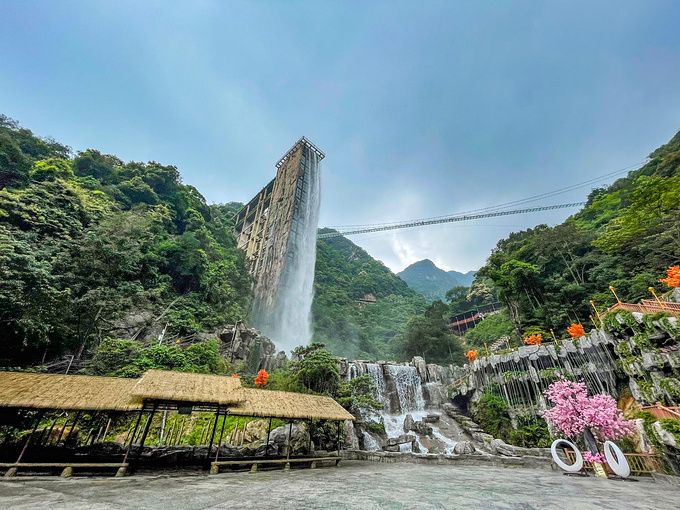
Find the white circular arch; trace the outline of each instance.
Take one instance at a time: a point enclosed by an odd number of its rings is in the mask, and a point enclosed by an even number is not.
[[[610,441],[606,441],[603,446],[605,457],[610,468],[615,474],[623,478],[627,478],[631,474],[630,466],[621,449],[614,443]]]
[[[559,467],[568,472],[572,472],[573,473],[581,471],[583,467],[583,458],[578,448],[571,442],[565,439],[556,439],[551,446],[551,452],[553,460]],[[565,444],[572,448],[576,457],[574,464],[570,465],[567,464],[562,461],[557,454],[557,446],[560,444]]]

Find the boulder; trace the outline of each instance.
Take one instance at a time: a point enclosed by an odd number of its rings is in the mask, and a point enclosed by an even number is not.
[[[499,455],[511,457],[536,456],[546,457],[551,456],[550,449],[548,448],[526,448],[510,445],[499,439],[494,439],[490,442],[490,446],[492,453]]]
[[[308,448],[310,438],[306,423],[302,422],[292,424],[292,430],[290,434],[290,441],[292,449],[292,452],[306,452]],[[279,449],[283,449],[284,446],[288,444],[290,425],[286,424],[272,430],[270,434],[270,443],[274,443]]]
[[[386,445],[391,446],[403,444],[415,442],[416,438],[413,434],[403,434],[395,438],[389,438]]]
[[[384,451],[389,452],[399,452],[400,450],[400,449],[399,445],[389,445],[384,447]]]
[[[417,421],[415,422],[414,423],[413,430],[419,434],[424,435],[431,435],[433,431],[432,427],[421,421]]]
[[[423,357],[418,356],[412,357],[411,365],[415,367],[417,371],[422,383],[428,382],[427,365]]]
[[[472,442],[468,441],[460,441],[454,446],[453,453],[458,454],[473,454],[476,450]]]
[[[676,448],[678,447],[674,434],[667,431],[663,428],[661,422],[656,421],[653,425],[654,432],[658,437],[665,445],[670,446]]]
[[[403,428],[404,432],[408,432],[413,429],[414,424],[414,420],[411,414],[407,414],[404,421]]]
[[[422,422],[429,423],[434,423],[439,421],[440,419],[440,415],[436,414],[429,414],[422,418]]]
[[[483,432],[474,432],[470,435],[474,440],[480,443],[489,443],[495,438],[491,435]]]
[[[452,418],[457,419],[457,416],[460,416],[461,414],[458,408],[452,404],[450,403],[446,403],[442,405],[442,409],[448,416]]]

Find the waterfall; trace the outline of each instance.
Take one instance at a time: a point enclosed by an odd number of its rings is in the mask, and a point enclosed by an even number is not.
[[[398,365],[386,365],[387,370],[390,379],[395,386],[398,399],[399,410],[394,409],[394,405],[391,410],[400,414],[410,413],[416,411],[423,411],[425,407],[425,402],[421,384],[421,380],[415,367]]]
[[[376,440],[369,432],[365,431],[364,432],[363,440],[364,444],[364,450],[369,451],[377,451],[381,450],[380,444]]]
[[[407,433],[414,434],[413,430],[404,431],[405,416],[409,413],[416,422],[422,420],[433,410],[425,411],[426,405],[437,406],[446,399],[445,389],[442,397],[441,383],[428,383],[424,385],[415,366],[407,365],[370,363],[362,361],[353,361],[348,364],[346,373],[347,380],[369,374],[376,389],[376,399],[383,405],[383,409],[376,413],[362,411],[362,416],[365,421],[382,422],[387,438],[397,438]],[[437,423],[427,423],[432,429],[432,436],[420,436],[416,438],[419,451],[424,454],[435,448],[440,452],[452,453],[456,442],[443,434]],[[363,448],[367,450],[379,450],[382,446],[373,435],[364,430]],[[399,444],[399,452],[412,452],[411,443]],[[428,399],[425,398],[423,387],[427,390]]]
[[[366,369],[376,387],[376,390],[379,402],[383,405],[384,409],[389,409],[389,399],[386,394],[387,387],[382,368],[381,365],[370,363],[366,365]]]
[[[276,293],[272,309],[254,313],[254,321],[263,333],[274,340],[278,348],[289,351],[298,346],[309,344],[312,336],[311,327],[311,308],[313,297],[313,287],[316,256],[316,242],[320,205],[320,159],[318,153],[303,145],[291,230],[287,241],[286,260]]]

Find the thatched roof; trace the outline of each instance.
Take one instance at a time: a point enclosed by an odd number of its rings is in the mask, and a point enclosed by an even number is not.
[[[243,388],[245,400],[230,408],[230,414],[243,416],[276,417],[295,419],[305,419],[354,420],[353,416],[341,406],[331,397],[279,391]]]
[[[142,408],[141,400],[132,398],[131,391],[136,384],[138,380],[107,377],[100,377],[76,375],[64,375],[9,372],[0,372],[0,406],[13,407],[76,410],[117,410],[124,411]]]
[[[139,398],[189,402],[198,403],[233,404],[244,400],[243,389],[239,379],[233,377],[169,371],[149,370],[138,381],[132,392],[133,396]]]
[[[231,377],[166,371],[150,370],[139,379],[129,379],[75,375],[64,375],[11,372],[0,372],[0,406],[12,407],[73,410],[110,410],[125,411],[141,409],[144,400],[153,399],[180,402],[221,404],[229,406],[230,414],[249,416],[303,419],[354,420],[353,416],[330,397],[277,391],[243,388],[239,379]]]

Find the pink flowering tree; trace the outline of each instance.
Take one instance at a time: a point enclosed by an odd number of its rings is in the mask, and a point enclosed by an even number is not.
[[[590,451],[590,455],[583,456],[587,460],[597,462],[603,462],[604,456],[599,453],[597,443],[621,438],[632,434],[635,428],[635,420],[625,420],[621,411],[617,406],[615,399],[608,395],[600,394],[588,397],[585,383],[578,383],[563,379],[550,385],[545,394],[549,401],[555,406],[544,412],[543,416],[552,424],[557,431],[572,439],[583,432],[586,445]]]

